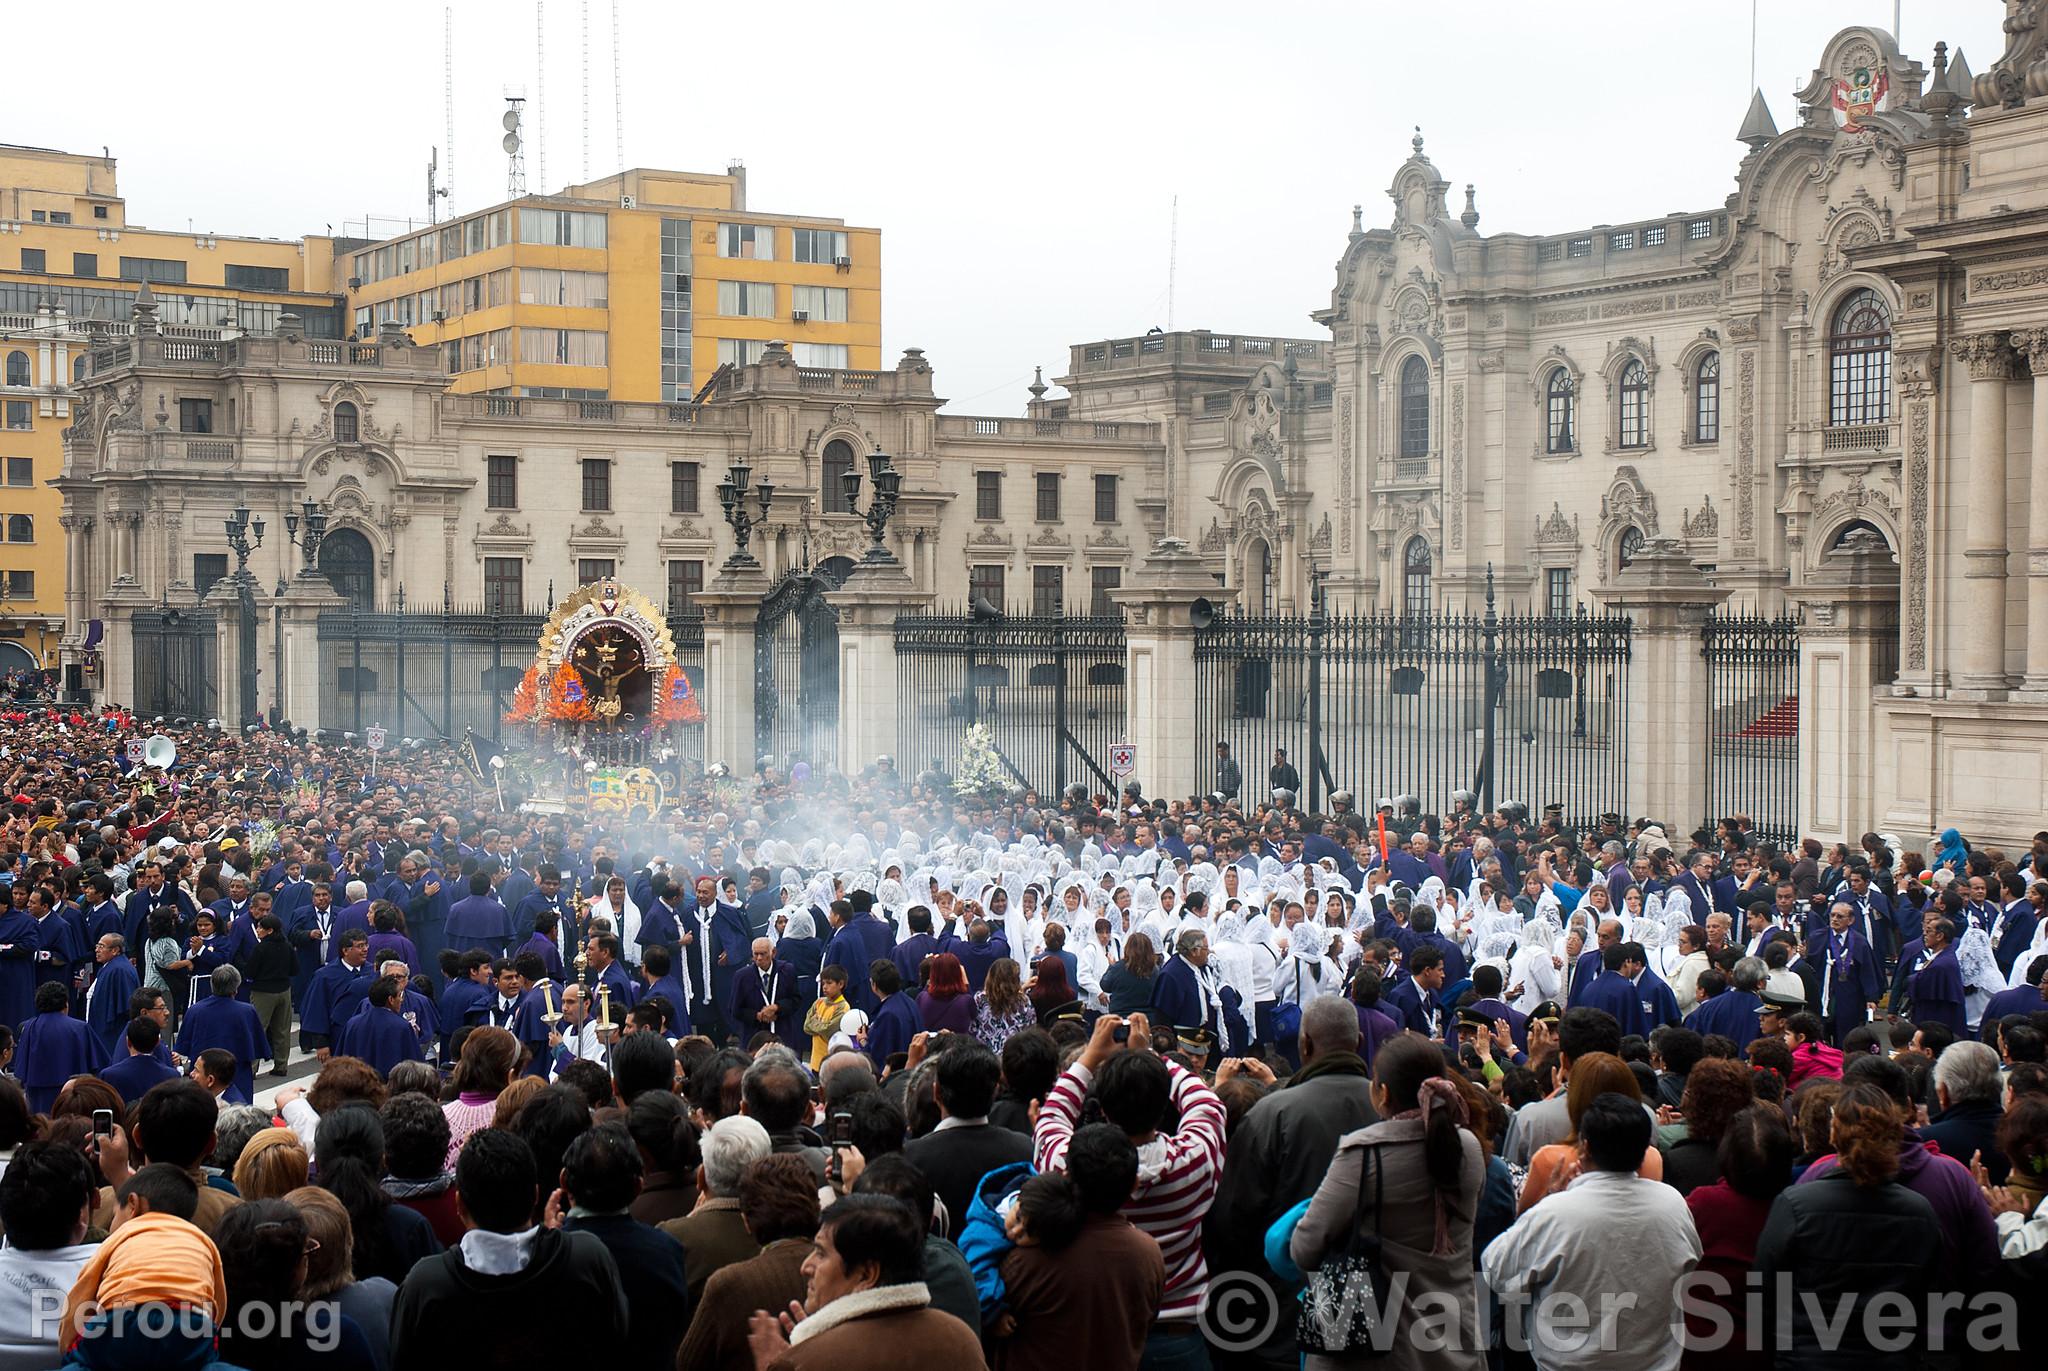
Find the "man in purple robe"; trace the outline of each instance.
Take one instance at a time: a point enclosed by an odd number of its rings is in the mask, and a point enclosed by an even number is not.
[[[1858,909],[1847,900],[1836,900],[1831,907],[1828,929],[1809,940],[1807,959],[1818,975],[1821,990],[1821,1016],[1830,1026],[1837,1047],[1849,1032],[1869,1022],[1884,992],[1879,956],[1858,926]]]
[[[47,982],[35,990],[35,1015],[22,1026],[12,1069],[27,1095],[31,1111],[47,1115],[63,1085],[74,1075],[95,1073],[106,1061],[105,1050],[84,1022],[69,1016],[69,990],[60,982]]]
[[[403,993],[401,982],[394,976],[378,977],[369,988],[364,1006],[342,1030],[336,1045],[337,1054],[356,1057],[368,1063],[383,1076],[400,1062],[423,1060],[419,1033],[397,1009]]]
[[[195,1061],[203,1050],[218,1049],[231,1053],[237,1063],[234,1079],[224,1094],[229,1103],[252,1103],[254,1062],[271,1058],[272,1049],[261,1018],[251,1005],[236,998],[243,978],[237,968],[226,964],[211,972],[211,994],[193,1004],[180,1023],[177,1045],[178,1054]]]
[[[1968,1037],[1965,1012],[1966,989],[1954,948],[1955,925],[1932,908],[1922,918],[1922,938],[1909,942],[1901,952],[1898,970],[1891,991],[1891,1012],[1907,1015],[1914,1023],[1937,1022],[1947,1025],[1958,1039]]]

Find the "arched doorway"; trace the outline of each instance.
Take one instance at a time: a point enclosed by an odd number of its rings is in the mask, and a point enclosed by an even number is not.
[[[34,653],[20,643],[0,639],[0,675],[18,671],[41,671],[41,665]]]
[[[374,554],[367,538],[358,530],[344,528],[328,532],[320,543],[318,562],[319,570],[332,586],[356,608],[366,610],[373,607],[375,581]]]
[[[1248,542],[1244,554],[1244,573],[1242,602],[1246,612],[1262,615],[1273,613],[1273,561],[1270,545],[1264,537],[1255,537]]]
[[[814,567],[791,572],[764,598],[756,630],[756,749],[785,769],[802,760],[814,767],[837,767],[840,708],[837,613],[823,596],[841,587],[855,565],[850,558],[832,557]]]

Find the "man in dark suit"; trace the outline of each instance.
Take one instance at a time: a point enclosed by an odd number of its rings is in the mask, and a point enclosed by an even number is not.
[[[905,983],[914,986],[920,983],[919,973],[925,958],[939,952],[939,943],[934,935],[931,910],[922,905],[917,905],[908,910],[907,922],[911,934],[897,945],[890,955]]]
[[[1688,898],[1693,923],[1704,926],[1708,917],[1715,909],[1711,888],[1714,857],[1710,852],[1701,851],[1694,854],[1688,869],[1680,874],[1673,883],[1675,887],[1684,891]]]
[[[628,1208],[643,1186],[640,1152],[622,1125],[610,1124],[583,1132],[574,1139],[563,1158],[562,1187],[574,1211],[563,1223],[564,1231],[590,1233],[613,1255],[627,1309],[626,1339],[620,1346],[632,1365],[671,1367],[691,1316],[691,1298],[686,1284],[683,1248],[674,1237],[631,1217]]]
[[[752,961],[735,974],[726,1010],[727,1018],[737,1028],[743,1044],[764,1028],[795,1050],[803,1045],[802,1015],[796,970],[790,963],[776,960],[770,940],[760,937],[752,943]]]
[[[903,1156],[918,1167],[947,1209],[949,1235],[961,1234],[976,1185],[989,1171],[1031,1158],[1031,1140],[1022,1134],[990,1123],[987,1117],[1001,1080],[1001,1064],[996,1054],[974,1040],[953,1040],[939,1054],[936,1070],[937,1097],[943,1120],[933,1132],[906,1145]]]

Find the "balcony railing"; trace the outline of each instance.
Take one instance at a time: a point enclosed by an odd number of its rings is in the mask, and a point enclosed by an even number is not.
[[[1148,422],[1101,422],[1078,420],[939,415],[937,419],[937,434],[950,437],[993,437],[1095,442],[1153,443],[1158,441],[1158,426]]]
[[[1879,424],[1834,426],[1824,430],[1823,453],[1884,451],[1894,446],[1893,429],[1889,423]]]

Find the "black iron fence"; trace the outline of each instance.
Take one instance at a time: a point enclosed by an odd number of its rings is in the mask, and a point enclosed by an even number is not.
[[[898,770],[913,776],[927,770],[954,771],[967,729],[983,724],[1014,780],[1048,795],[1077,780],[1095,790],[1114,789],[1107,753],[1125,730],[1126,634],[1121,616],[1078,617],[1010,615],[984,619],[970,614],[945,612],[898,617],[894,633],[898,680]]]
[[[1709,732],[1706,822],[1737,814],[1748,815],[1756,834],[1785,846],[1797,840],[1798,743],[1799,623],[1790,616],[1767,618],[1751,615],[1716,614],[1710,617],[1702,630],[1702,649],[1708,689]]]
[[[440,608],[408,608],[402,597],[390,605],[325,611],[318,617],[321,727],[359,732],[380,724],[390,737],[461,738],[465,729],[497,740],[513,728],[501,722],[534,655],[551,610],[533,609],[511,612],[444,601]],[[668,621],[685,675],[701,693],[703,666],[702,620],[695,616],[671,614]],[[687,726],[671,731],[685,766],[702,767],[703,727]],[[515,734],[511,746],[525,741]]]
[[[1557,803],[1573,823],[1629,809],[1626,722],[1630,621],[1618,614],[1533,615],[1495,612],[1490,595],[1484,614],[1252,616],[1226,614],[1196,634],[1196,773],[1205,790],[1217,784],[1216,742],[1229,742],[1246,780],[1238,798],[1251,802],[1267,798],[1279,750],[1301,781],[1300,802],[1319,809],[1332,789],[1350,789],[1363,809],[1382,797],[1414,796],[1425,813],[1450,810],[1454,793],[1470,790],[1482,804],[1525,802],[1533,812]]]
[[[169,608],[135,612],[131,619],[133,662],[133,708],[140,717],[185,717],[199,721],[218,715],[218,649],[216,618],[211,610]]]

